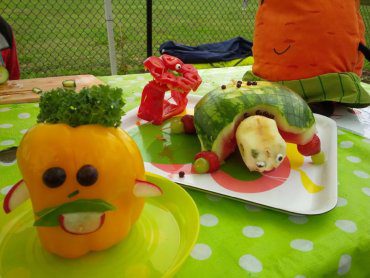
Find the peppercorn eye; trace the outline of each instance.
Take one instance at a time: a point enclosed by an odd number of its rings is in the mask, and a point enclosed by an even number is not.
[[[45,185],[50,188],[56,188],[62,185],[66,179],[66,175],[65,170],[59,167],[54,167],[47,169],[44,173],[42,178]]]
[[[91,165],[84,165],[78,170],[77,175],[76,177],[79,184],[83,186],[90,186],[96,183],[96,182],[98,178],[98,172],[96,168]]]

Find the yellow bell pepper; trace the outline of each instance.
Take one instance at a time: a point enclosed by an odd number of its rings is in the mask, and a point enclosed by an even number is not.
[[[139,151],[135,143],[125,132],[118,128],[106,127],[98,125],[84,125],[74,128],[64,124],[38,124],[27,133],[20,144],[17,154],[18,164],[30,194],[34,211],[38,212],[80,199],[101,199],[114,206],[114,210],[105,212],[105,218],[102,227],[95,232],[84,235],[77,235],[66,232],[61,226],[49,227],[37,227],[42,245],[51,252],[61,256],[71,258],[80,256],[92,250],[100,250],[108,248],[118,242],[127,235],[133,223],[137,220],[143,207],[144,202],[142,198],[135,197],[133,191],[136,180],[144,180],[144,171],[143,162]],[[56,166],[64,170],[66,177],[64,182],[59,186],[52,188],[45,185],[43,178],[45,171]],[[79,169],[86,165],[92,165],[98,172],[98,178],[94,184],[86,186],[80,184],[76,177]]]
[[[130,136],[118,127],[124,103],[121,98],[121,91],[104,86],[84,88],[79,94],[66,90],[58,89],[43,95],[40,101],[39,123],[29,130],[23,138],[17,152],[17,160],[23,179],[11,188],[4,200],[4,210],[8,214],[30,196],[35,216],[35,223],[41,243],[47,250],[62,257],[71,258],[79,257],[91,251],[103,250],[110,247],[126,237],[143,209],[144,197],[161,195],[161,189],[145,180],[144,164],[137,145]]]

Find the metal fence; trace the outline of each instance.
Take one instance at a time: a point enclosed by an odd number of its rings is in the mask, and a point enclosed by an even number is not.
[[[110,68],[104,0],[0,0],[0,14],[12,25],[16,38],[22,78],[90,73],[97,75],[110,75]],[[241,36],[249,40],[253,39],[254,17],[258,4],[258,0],[229,0],[225,1],[215,0],[119,0],[112,0],[113,22],[117,65],[119,74],[129,73],[142,71],[142,62],[150,52],[157,56],[160,44],[168,40],[174,41],[189,45],[198,45],[204,43],[223,41],[236,36]],[[361,6],[366,25],[370,27],[370,6]],[[151,30],[152,36],[147,34]]]

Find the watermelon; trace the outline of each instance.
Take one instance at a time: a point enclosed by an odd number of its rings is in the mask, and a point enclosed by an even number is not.
[[[231,154],[237,148],[236,131],[240,123],[246,118],[256,115],[260,115],[275,120],[279,132],[286,142],[293,143],[301,145],[306,154],[313,155],[305,146],[310,146],[310,142],[316,133],[315,120],[312,112],[306,102],[297,94],[288,88],[279,84],[265,81],[253,82],[244,82],[238,81],[215,89],[205,95],[196,105],[194,111],[194,123],[198,137],[200,141],[202,151],[211,151],[215,153],[221,162]]]

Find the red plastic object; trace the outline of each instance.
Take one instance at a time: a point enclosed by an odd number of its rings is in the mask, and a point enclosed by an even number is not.
[[[1,51],[1,54],[6,67],[9,73],[9,80],[16,80],[20,79],[20,69],[17,54],[16,43],[13,35],[12,48],[6,49]]]
[[[191,64],[185,64],[178,58],[165,54],[159,57],[151,56],[144,61],[144,66],[151,74],[154,78],[144,88],[142,92],[141,102],[138,113],[138,117],[157,125],[161,124],[165,120],[184,111],[188,102],[187,97],[188,94],[191,90],[196,91],[202,81],[196,69]],[[172,101],[165,100],[165,93],[170,90]]]

